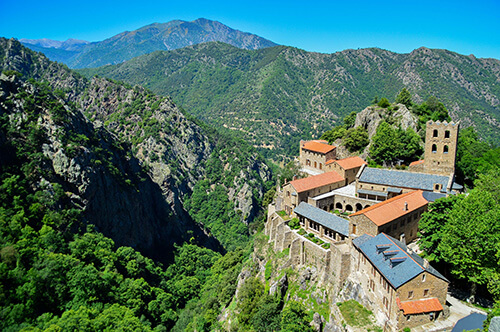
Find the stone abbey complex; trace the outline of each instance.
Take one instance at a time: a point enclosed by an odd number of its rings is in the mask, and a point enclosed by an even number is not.
[[[372,168],[360,157],[337,159],[336,147],[320,140],[301,141],[299,162],[302,170],[308,177],[291,181],[278,188],[277,199],[269,207],[265,231],[277,251],[288,249],[291,263],[294,267],[313,266],[317,269],[333,294],[332,305],[353,296],[374,313],[378,323],[388,331],[398,331],[434,322],[447,316],[446,297],[449,281],[410,248],[417,238],[420,217],[428,208],[428,204],[440,198],[459,193],[464,189],[454,181],[455,164],[459,123],[429,122],[426,127],[425,159],[410,164],[407,170]]]

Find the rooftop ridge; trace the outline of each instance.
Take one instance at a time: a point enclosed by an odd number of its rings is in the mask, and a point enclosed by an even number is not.
[[[410,196],[410,194],[414,194],[418,192],[424,192],[421,190],[415,190],[407,193],[396,196],[389,199],[373,205],[369,207],[356,212],[349,216],[353,216],[363,214],[367,212],[372,211],[376,209],[386,205],[399,199],[401,199],[405,197]]]

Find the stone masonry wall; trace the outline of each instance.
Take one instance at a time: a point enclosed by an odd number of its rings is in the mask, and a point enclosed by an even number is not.
[[[330,249],[325,249],[302,236],[291,230],[283,219],[277,213],[273,213],[268,215],[264,231],[269,238],[269,242],[273,242],[275,251],[280,252],[289,247],[289,256],[292,266],[299,267],[306,265],[316,267],[319,274],[324,276],[324,279],[337,289],[342,285],[347,278],[350,272],[350,261],[351,261],[349,249],[345,241],[340,241],[336,244],[331,244]]]

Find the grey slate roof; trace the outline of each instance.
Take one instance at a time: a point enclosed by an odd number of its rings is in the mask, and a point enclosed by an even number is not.
[[[400,194],[402,190],[400,188],[388,187],[387,190],[387,192],[397,193]]]
[[[428,202],[433,202],[440,198],[446,197],[446,194],[442,193],[438,193],[432,192],[424,191],[423,190],[422,195]]]
[[[388,195],[388,193],[387,192],[379,191],[367,190],[363,189],[359,189],[358,192],[358,194],[365,194],[369,195],[378,196],[387,197]]]
[[[315,207],[305,202],[301,202],[294,210],[295,214],[302,216],[334,231],[340,234],[345,236],[349,236],[349,225],[348,221],[331,213],[325,211]]]
[[[358,181],[395,187],[401,187],[417,189],[428,191],[433,191],[435,183],[442,184],[441,192],[446,193],[446,189],[449,181],[449,176],[445,176],[421,173],[393,170],[365,167]],[[452,187],[459,186],[457,189],[462,186],[454,183]]]
[[[396,289],[414,278],[425,271],[434,275],[439,278],[448,282],[449,281],[430,265],[426,269],[424,266],[424,261],[421,257],[414,253],[409,253],[406,245],[386,234],[381,233],[374,237],[365,234],[353,240],[354,246],[364,254],[367,258],[388,281],[392,286]],[[385,255],[384,252],[388,253],[391,255]]]

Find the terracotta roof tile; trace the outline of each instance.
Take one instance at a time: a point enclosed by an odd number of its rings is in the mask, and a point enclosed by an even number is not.
[[[355,157],[351,157],[338,160],[334,161],[338,164],[345,170],[360,167],[364,164],[367,164],[363,159],[357,156],[353,156]]]
[[[406,193],[376,204],[352,214],[350,217],[363,214],[378,226],[383,225],[428,204],[428,201],[423,196],[423,191],[419,190]],[[407,210],[405,210],[405,203],[407,203]]]
[[[325,154],[335,149],[337,147],[328,144],[322,143],[319,141],[307,141],[302,147],[302,149],[304,149]]]
[[[424,299],[420,300],[410,301],[401,302],[399,298],[397,298],[396,301],[399,309],[402,310],[405,315],[410,314],[416,314],[433,312],[442,311],[443,307],[437,298]]]
[[[412,166],[422,164],[424,163],[424,160],[418,160],[416,161],[415,161],[409,164],[411,165],[408,166]]]
[[[345,180],[344,178],[335,172],[327,172],[325,173],[305,178],[292,181],[290,183],[299,193],[302,192],[323,186],[340,182]]]
[[[326,165],[334,163],[336,160],[335,159],[331,159],[327,161],[326,160],[325,165]]]

